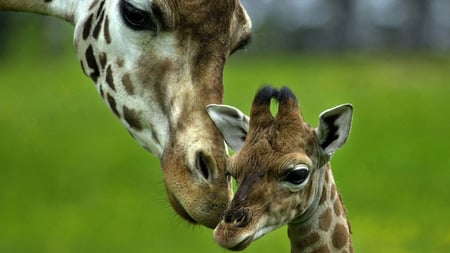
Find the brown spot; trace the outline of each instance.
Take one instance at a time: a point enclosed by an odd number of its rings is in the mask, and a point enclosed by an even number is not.
[[[321,205],[326,201],[327,197],[327,190],[326,186],[323,186],[322,195],[319,202],[319,205]]]
[[[330,208],[327,208],[326,211],[325,211],[320,215],[319,220],[319,225],[320,229],[325,230],[323,231],[328,231],[330,227],[332,220],[332,216],[331,212],[332,212]]]
[[[337,192],[336,186],[334,183],[331,188],[331,191],[330,200],[334,200],[336,196]]]
[[[108,65],[108,66],[106,70],[106,78],[105,78],[108,85],[111,89],[115,91],[115,87],[114,82],[113,75],[111,67],[111,65]]]
[[[98,39],[98,36],[100,32],[102,25],[105,14],[104,10],[103,12],[102,10],[100,17],[97,22],[93,32],[93,37],[96,39]]]
[[[44,0],[45,3],[49,3],[53,1],[51,0]]]
[[[101,54],[100,52],[99,58],[101,69],[104,69],[106,65],[107,60],[107,56],[106,53],[102,52]]]
[[[314,253],[330,253],[330,251],[327,245],[323,244],[325,245],[322,245],[313,251],[311,252]]]
[[[123,113],[125,121],[133,128],[137,130],[141,130],[142,128],[142,126],[140,122],[138,113],[136,111],[125,106],[123,106]]]
[[[116,102],[114,98],[108,93],[107,94],[107,101],[110,107],[114,114],[118,117],[120,117],[120,115],[118,111],[117,110],[116,106]]]
[[[336,216],[340,216],[342,212],[342,208],[341,201],[339,198],[335,201],[334,206],[334,211],[336,215]]]
[[[328,169],[325,174],[325,183],[327,186],[330,180],[329,177],[329,174]]]
[[[316,231],[308,236],[300,240],[297,244],[297,251],[301,252],[308,248],[320,240],[320,236]]]
[[[98,8],[96,16],[99,17],[100,13],[103,12],[103,9],[105,1],[103,0],[100,4],[99,8]]]
[[[93,71],[90,75],[94,82],[96,82],[100,74],[98,65],[95,58],[93,49],[91,45],[90,44],[85,53],[85,57],[87,62],[88,67],[92,69]]]
[[[80,60],[80,65],[83,72],[83,74],[84,72],[87,76],[88,74],[85,69],[84,66],[84,64],[82,60]]]
[[[118,58],[116,61],[117,66],[120,68],[122,68],[124,65],[124,60],[122,58]]]
[[[104,99],[104,92],[102,87],[100,84],[99,88],[99,92],[101,97]]]
[[[90,6],[89,9],[90,12],[98,3],[98,0],[94,0]]]
[[[87,39],[89,36],[92,24],[93,14],[91,14],[88,18],[83,27],[83,31],[82,36],[83,40],[87,40]]]
[[[134,88],[130,78],[130,75],[127,73],[123,75],[122,80],[123,85],[126,91],[129,95],[134,95]]]
[[[334,231],[332,237],[332,242],[334,247],[338,249],[340,249],[344,247],[347,243],[349,239],[349,234],[347,229],[344,225],[340,224],[337,224],[334,229]]]
[[[107,15],[104,22],[104,25],[103,30],[106,43],[109,44],[111,43],[111,39],[109,29],[109,20]]]

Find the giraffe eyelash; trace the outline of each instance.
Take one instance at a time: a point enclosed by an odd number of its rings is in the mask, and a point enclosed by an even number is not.
[[[286,172],[286,173],[282,179],[281,183],[289,188],[289,190],[293,192],[301,190],[304,186],[308,183],[310,175],[310,171],[308,167],[305,165],[297,165],[293,167],[293,168]]]
[[[130,3],[126,1],[121,1],[120,7],[120,11],[123,19],[126,25],[130,28],[137,31],[146,30],[154,32],[158,32],[158,26],[153,17],[149,12],[143,10],[136,7]]]

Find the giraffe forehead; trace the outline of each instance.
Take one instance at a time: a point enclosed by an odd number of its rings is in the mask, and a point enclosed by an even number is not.
[[[198,24],[206,21],[209,22],[213,22],[210,20],[216,20],[222,18],[226,16],[230,16],[234,9],[236,5],[236,0],[222,0],[218,1],[202,0],[192,0],[188,1],[184,0],[166,0],[173,9],[174,13],[178,13],[179,17],[188,22]],[[216,13],[216,16],[211,15]]]
[[[286,153],[291,152],[295,152],[299,150],[306,150],[310,146],[315,145],[318,141],[314,128],[309,124],[305,122],[296,120],[294,117],[292,119],[285,115],[278,115],[267,123],[267,120],[254,122],[250,121],[250,128],[246,140],[247,143],[255,143],[262,139],[267,139],[271,146],[274,150]]]
[[[251,129],[245,141],[243,148],[238,154],[243,156],[258,157],[258,160],[270,160],[266,163],[272,163],[277,160],[281,163],[286,162],[287,160],[296,158],[302,160],[309,161],[311,156],[315,153],[314,150],[318,143],[317,137],[314,132],[314,129],[310,128],[305,128],[301,131],[294,131],[280,127],[275,128],[271,126],[265,129]],[[242,159],[235,159],[242,163],[244,163],[248,160]]]

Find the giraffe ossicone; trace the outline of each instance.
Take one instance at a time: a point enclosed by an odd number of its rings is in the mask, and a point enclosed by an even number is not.
[[[225,211],[222,219],[214,231],[214,238],[222,247],[232,250],[242,250],[249,246],[251,242],[284,225],[288,224],[288,234],[291,244],[291,252],[353,252],[350,226],[347,220],[345,209],[333,178],[329,160],[332,154],[346,142],[350,132],[353,107],[349,104],[340,105],[324,112],[319,116],[319,125],[315,129],[304,121],[296,98],[291,90],[285,87],[279,90],[267,86],[259,90],[255,97],[249,118],[237,109],[229,106],[219,105],[208,105],[209,115],[221,131],[226,141],[239,148],[229,161],[228,171],[237,180],[238,188],[232,201]],[[279,102],[277,115],[273,116],[270,110],[270,105],[273,98]]]
[[[223,103],[223,86],[222,81],[224,64],[231,53],[247,43],[250,37],[251,22],[239,0],[223,0],[217,1],[199,0],[0,0],[0,11],[22,11],[54,16],[65,20],[75,26],[74,45],[84,73],[92,79],[99,94],[132,135],[142,146],[160,159],[165,183],[170,202],[179,215],[194,223],[198,223],[214,228],[231,198],[230,182],[225,172],[227,152],[222,137],[208,116],[205,107],[212,103]]]

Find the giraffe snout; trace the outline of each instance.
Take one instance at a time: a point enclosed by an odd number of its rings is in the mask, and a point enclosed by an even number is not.
[[[236,209],[227,209],[224,214],[223,218],[224,222],[230,225],[234,225],[237,227],[244,227],[248,225],[250,223],[251,219],[251,215],[248,209],[240,208]]]

